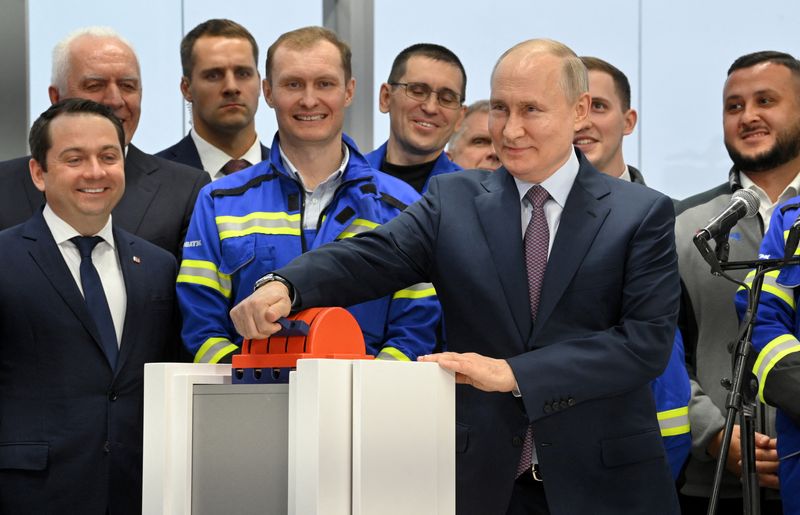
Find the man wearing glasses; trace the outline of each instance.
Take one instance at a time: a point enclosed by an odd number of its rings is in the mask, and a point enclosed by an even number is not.
[[[388,141],[374,151],[365,156],[373,167],[405,181],[421,193],[425,192],[431,177],[441,174],[461,170],[459,166],[451,162],[444,151],[445,146],[463,119],[465,110],[466,73],[458,57],[447,48],[436,44],[420,43],[404,49],[395,59],[387,82],[381,85],[379,96],[379,105],[381,112],[390,114],[390,135]]]

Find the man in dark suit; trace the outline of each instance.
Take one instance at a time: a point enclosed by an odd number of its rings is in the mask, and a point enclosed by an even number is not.
[[[260,76],[257,69],[258,49],[256,41],[247,29],[234,21],[223,19],[210,19],[200,24],[186,34],[180,48],[183,75],[180,86],[183,97],[191,106],[193,128],[188,136],[155,155],[207,171],[213,180],[268,159],[269,149],[260,143],[255,130],[255,116],[260,95]]]
[[[142,88],[138,61],[131,47],[110,29],[89,28],[77,31],[55,46],[52,83],[48,91],[51,102],[72,97],[91,99],[108,106],[124,124],[126,149],[125,158],[126,188],[125,195],[114,210],[115,222],[121,227],[169,251],[178,258],[199,189],[210,181],[207,175],[193,168],[181,165],[144,153],[131,143],[140,118]],[[43,197],[30,180],[28,156],[0,163],[0,229],[13,226],[29,218],[43,204]]]
[[[230,312],[238,332],[247,338],[262,338],[279,329],[276,318],[312,305],[335,305],[359,302],[419,281],[432,281],[443,306],[450,352],[420,358],[454,371],[459,385],[456,396],[457,508],[458,514],[676,514],[677,499],[661,439],[649,384],[664,368],[670,355],[678,307],[679,287],[673,230],[674,216],[671,200],[655,191],[601,174],[572,145],[574,132],[587,115],[590,102],[585,67],[570,49],[552,40],[533,40],[519,44],[502,55],[492,74],[490,127],[493,143],[504,166],[495,172],[469,171],[435,177],[427,194],[398,217],[365,235],[312,251],[258,281],[259,288]]]
[[[33,155],[29,166],[33,184],[47,195],[47,203],[25,223],[0,232],[0,324],[3,330],[0,373],[0,513],[72,513],[110,515],[141,513],[143,363],[168,360],[178,341],[174,292],[177,262],[169,253],[112,225],[110,213],[125,189],[123,128],[109,108],[88,100],[70,99],[52,105],[33,125],[29,140]]]

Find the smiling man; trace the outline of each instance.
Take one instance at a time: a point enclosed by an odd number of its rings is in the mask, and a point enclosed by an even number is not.
[[[173,360],[177,333],[174,285],[177,263],[169,253],[117,227],[110,214],[125,192],[123,126],[109,108],[89,100],[69,99],[55,103],[34,122],[30,132],[30,177],[36,188],[46,194],[46,205],[24,223],[0,233],[0,312],[0,321],[5,337],[0,346],[3,356],[0,372],[0,486],[0,513],[78,513],[120,515],[141,513],[142,469],[142,414],[144,363]]]
[[[728,391],[720,384],[720,377],[731,377],[731,361],[727,343],[737,340],[739,321],[735,314],[733,300],[737,286],[713,276],[692,242],[697,229],[728,206],[733,193],[743,187],[754,191],[761,201],[757,216],[740,220],[730,234],[730,261],[752,260],[758,256],[760,243],[777,206],[800,193],[800,62],[789,54],[773,51],[762,51],[742,56],[730,65],[722,96],[722,114],[724,142],[733,163],[726,182],[714,188],[683,200],[677,207],[676,235],[681,275],[684,288],[681,309],[681,329],[685,339],[688,367],[692,381],[692,398],[689,411],[692,430],[693,448],[686,470],[681,502],[685,514],[706,513],[714,475],[714,460],[720,453]],[[761,496],[763,514],[781,513],[778,477],[780,438],[776,440],[775,409],[767,405],[764,410],[758,410],[757,459],[756,468],[761,486],[766,487],[766,494]],[[737,424],[731,444],[723,484],[719,513],[742,513],[741,450]],[[728,271],[735,279],[744,280],[745,271]]]
[[[447,143],[463,119],[465,109],[466,73],[462,64],[455,54],[443,46],[421,42],[404,49],[394,60],[387,82],[381,85],[379,96],[380,111],[390,115],[390,134],[387,142],[366,156],[372,166],[406,182],[422,193],[426,190],[430,178],[440,174],[457,171],[462,168],[450,161],[444,150]]]
[[[260,96],[260,76],[257,69],[258,49],[256,41],[247,29],[233,21],[225,19],[211,19],[200,24],[186,34],[181,43],[181,60],[183,71],[180,87],[183,97],[191,106],[193,127],[190,134],[174,145],[158,153],[160,157],[206,170],[214,180],[267,159],[270,150],[259,142],[255,128],[255,117]]]
[[[53,51],[52,77],[48,92],[52,104],[66,98],[86,98],[108,106],[122,122],[125,133],[125,169],[127,189],[114,211],[115,221],[121,227],[165,249],[178,256],[198,191],[210,180],[207,175],[193,168],[152,156],[138,149],[132,142],[140,120],[143,87],[138,59],[131,46],[110,28],[90,27],[75,31],[57,44]],[[43,204],[43,197],[30,180],[28,169],[29,156],[0,163],[0,229],[15,225],[30,217]]]
[[[351,104],[355,90],[350,47],[329,30],[318,27],[308,27],[282,34],[267,52],[264,94],[269,106],[274,109],[278,125],[269,160],[217,181],[202,191],[190,227],[177,287],[184,322],[183,341],[197,362],[229,361],[241,343],[227,312],[253,291],[254,284],[272,269],[282,266],[306,251],[371,230],[391,219],[420,197],[408,184],[370,168],[353,141],[342,132],[346,108]],[[363,332],[369,352],[381,359],[409,361],[433,350],[441,311],[430,283],[400,286],[397,292],[374,301],[350,307]]]
[[[582,128],[575,133],[574,143],[598,170],[615,177],[619,177],[629,181],[644,184],[643,177],[637,169],[625,163],[623,155],[623,138],[631,134],[636,126],[638,116],[636,110],[631,107],[631,95],[629,80],[619,69],[607,62],[595,57],[580,57],[588,71],[589,89],[592,100],[590,114]]]
[[[414,282],[433,281],[443,306],[449,352],[421,357],[456,373],[456,393],[456,508],[459,515],[515,514],[678,514],[677,498],[664,453],[649,383],[664,369],[670,355],[678,305],[679,285],[673,235],[673,206],[667,196],[599,173],[572,145],[575,132],[589,112],[586,69],[569,47],[552,40],[529,40],[512,47],[500,57],[492,73],[489,130],[503,166],[495,172],[471,170],[434,177],[424,197],[393,220],[364,235],[309,252],[266,277],[259,288],[230,312],[238,331],[248,337],[264,337],[278,330],[277,317],[305,307],[363,302]]]

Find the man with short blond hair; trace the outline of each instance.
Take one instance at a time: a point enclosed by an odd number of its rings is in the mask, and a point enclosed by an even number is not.
[[[530,40],[515,46],[501,57],[492,73],[489,130],[503,166],[495,172],[472,170],[435,177],[424,197],[390,222],[356,238],[307,253],[269,275],[271,280],[230,311],[237,330],[247,338],[264,338],[278,330],[277,319],[295,309],[366,301],[413,282],[432,281],[442,302],[449,352],[420,357],[454,372],[459,386],[456,392],[456,505],[459,515],[512,514],[605,514],[638,513],[676,515],[677,497],[665,457],[649,384],[667,364],[674,334],[679,292],[671,200],[659,193],[609,177],[597,171],[572,144],[574,133],[587,115],[590,103],[585,67],[570,48],[550,40]]]
[[[306,251],[365,232],[390,220],[420,197],[411,187],[370,167],[354,143],[342,130],[346,111],[355,93],[355,82],[350,69],[350,48],[331,31],[318,27],[307,27],[283,34],[268,50],[263,92],[268,104],[275,111],[278,127],[269,160],[217,181],[201,193],[188,235],[177,290],[184,317],[183,341],[197,362],[227,362],[239,349],[241,341],[228,315],[231,308],[250,293],[263,275]],[[381,359],[408,361],[433,351],[441,311],[431,285],[408,283],[378,300],[349,307],[363,331],[368,352]]]

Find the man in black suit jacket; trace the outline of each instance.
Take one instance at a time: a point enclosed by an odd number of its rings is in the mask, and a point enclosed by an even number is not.
[[[225,19],[211,19],[200,24],[186,34],[181,43],[181,57],[183,72],[180,88],[185,100],[191,104],[193,127],[192,132],[174,145],[158,153],[158,156],[205,170],[215,179],[267,159],[270,150],[259,142],[255,129],[255,116],[260,95],[260,76],[257,69],[258,46],[250,32],[238,23]]]
[[[169,360],[178,340],[174,288],[177,266],[175,258],[167,252],[112,225],[110,212],[122,195],[126,184],[123,163],[124,136],[121,124],[107,107],[84,99],[71,99],[55,104],[36,121],[31,130],[31,175],[36,187],[47,194],[47,204],[23,224],[0,232],[0,322],[3,332],[0,373],[0,513],[75,513],[101,515],[140,514],[141,509],[143,369],[146,362]],[[76,238],[99,236],[100,240],[92,249],[90,265],[100,280],[88,281]],[[97,285],[108,311],[99,317],[90,296]]]
[[[574,132],[587,116],[590,101],[585,68],[573,51],[553,40],[533,40],[519,44],[502,55],[492,74],[490,133],[503,165],[497,172],[468,171],[435,177],[427,194],[393,220],[368,233],[302,255],[287,266],[259,280],[260,288],[231,311],[236,328],[246,338],[262,338],[278,330],[277,318],[295,309],[360,302],[415,282],[432,281],[442,303],[450,352],[423,357],[457,373],[456,405],[456,505],[458,514],[678,514],[677,497],[666,461],[649,383],[662,372],[670,356],[678,308],[679,282],[673,232],[674,216],[671,200],[652,190],[599,173],[572,145]],[[532,207],[527,193],[545,190],[543,207]],[[540,288],[536,288],[536,265],[545,267]],[[546,264],[531,257],[547,246]],[[521,456],[532,440],[534,456]]]
[[[48,91],[51,102],[72,97],[92,99],[113,109],[115,114],[122,121],[125,132],[126,156],[126,193],[114,211],[115,221],[121,227],[169,251],[178,258],[199,189],[210,181],[207,175],[187,166],[180,165],[142,152],[131,143],[140,118],[142,90],[138,60],[131,47],[116,34],[107,29],[88,28],[75,32],[57,45],[54,51],[54,71],[53,82]],[[0,229],[13,226],[29,218],[43,203],[43,196],[32,184],[28,170],[29,156],[0,163]]]

